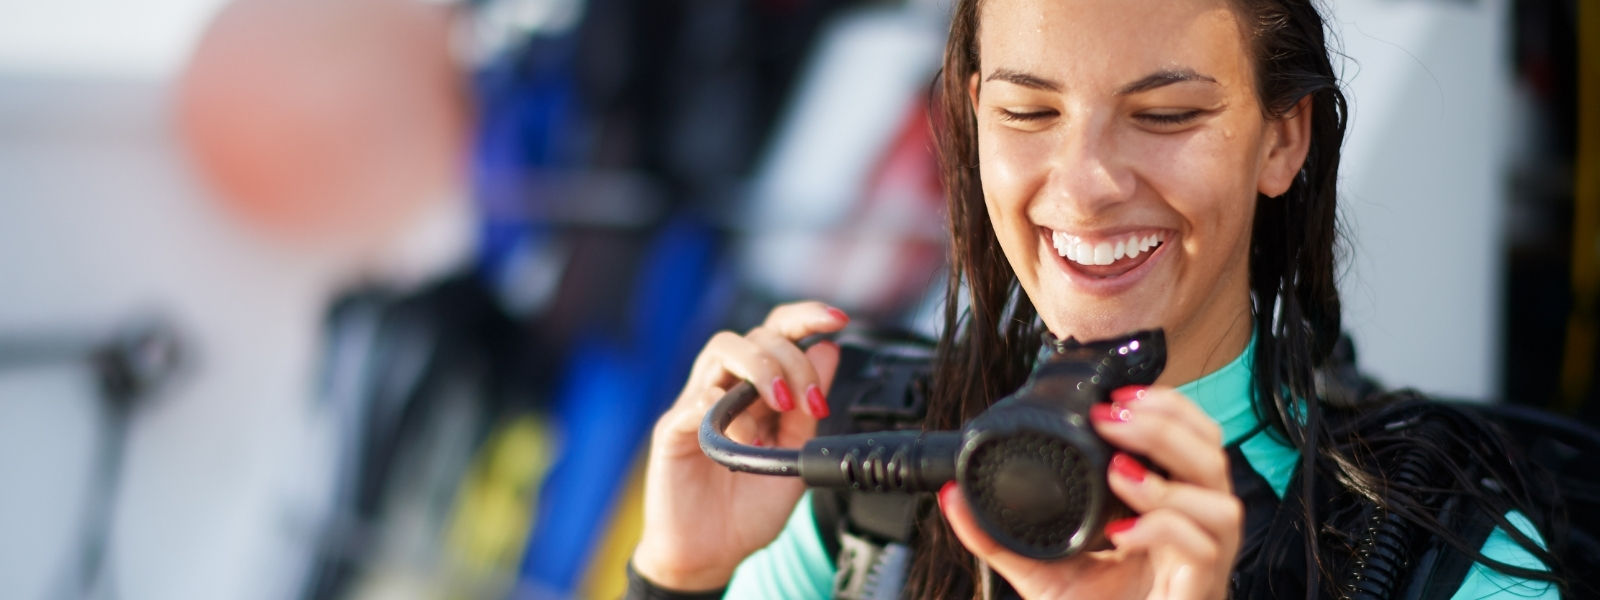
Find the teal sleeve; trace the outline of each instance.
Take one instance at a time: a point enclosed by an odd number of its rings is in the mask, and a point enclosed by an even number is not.
[[[824,547],[813,516],[811,494],[808,490],[797,505],[783,530],[771,544],[747,558],[736,570],[725,595],[728,599],[793,600],[830,600],[832,591],[835,568]]]
[[[1486,599],[1501,600],[1533,598],[1546,599],[1559,599],[1559,591],[1553,583],[1526,579],[1500,573],[1478,562],[1473,566],[1452,600],[1475,600]],[[1496,527],[1480,551],[1485,557],[1518,567],[1541,570],[1549,570],[1547,566],[1515,542],[1505,530]],[[1513,511],[1505,517],[1522,533],[1544,548],[1544,541],[1531,521],[1519,512]]]
[[[823,546],[812,516],[811,497],[809,491],[797,505],[784,529],[773,543],[749,557],[737,568],[726,595],[729,599],[830,600],[835,568]],[[1474,564],[1452,600],[1503,600],[1530,598],[1550,600],[1559,598],[1558,590],[1553,584],[1506,575],[1480,564]],[[1496,528],[1480,550],[1486,557],[1516,566],[1544,570],[1546,566],[1520,546],[1502,529]],[[1518,530],[1542,546],[1544,542],[1532,523],[1518,511],[1505,515]]]

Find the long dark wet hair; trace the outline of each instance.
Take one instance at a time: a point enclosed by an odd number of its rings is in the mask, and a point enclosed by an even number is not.
[[[1424,490],[1386,476],[1382,457],[1361,450],[1369,446],[1346,426],[1329,426],[1323,401],[1295,402],[1290,399],[1319,398],[1316,374],[1327,366],[1341,331],[1341,307],[1336,285],[1336,263],[1342,246],[1336,207],[1338,169],[1349,109],[1331,61],[1322,15],[1310,0],[1233,0],[1254,55],[1255,85],[1266,119],[1281,118],[1310,96],[1311,138],[1308,156],[1286,194],[1276,198],[1258,197],[1253,222],[1249,271],[1256,344],[1254,371],[1255,409],[1271,433],[1301,450],[1301,497],[1312,498],[1332,480],[1342,491],[1354,494],[1422,526],[1464,554],[1507,574],[1561,584],[1557,556],[1514,529],[1502,515],[1516,509],[1532,518],[1552,548],[1559,547],[1561,532],[1535,497],[1543,487],[1515,467],[1487,467],[1506,489],[1501,495],[1483,492],[1469,469],[1445,469],[1443,489],[1470,496],[1504,530],[1553,571],[1522,569],[1486,559],[1456,533],[1442,526],[1422,500]],[[1022,291],[987,216],[977,165],[976,121],[966,87],[979,68],[979,0],[959,0],[955,8],[941,75],[934,85],[932,114],[948,203],[952,253],[938,368],[926,428],[953,430],[1020,385],[1033,365],[1043,330],[1036,309]],[[925,505],[905,598],[979,597],[977,565],[935,508]],[[1306,597],[1340,592],[1315,535],[1268,543],[1304,545],[1279,554],[1305,557]],[[1513,449],[1494,435],[1488,445],[1467,441],[1457,444],[1490,463]],[[1300,532],[1321,530],[1315,501],[1299,505]],[[1442,444],[1426,442],[1412,453],[1453,460]],[[1368,398],[1366,412],[1393,402],[1394,394]]]

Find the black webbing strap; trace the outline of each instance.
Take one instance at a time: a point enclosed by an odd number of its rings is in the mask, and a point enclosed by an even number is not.
[[[627,587],[621,600],[719,600],[726,594],[726,587],[712,590],[689,592],[674,590],[659,586],[637,573],[630,560],[626,567]]]

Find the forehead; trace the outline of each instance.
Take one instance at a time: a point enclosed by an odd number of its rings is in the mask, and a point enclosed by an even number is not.
[[[987,74],[998,68],[1022,71],[1074,87],[1116,87],[1155,71],[1189,68],[1209,76],[1226,86],[1248,83],[1249,62],[1247,48],[1235,13],[1227,0],[985,0],[980,4],[978,40],[981,70]]]

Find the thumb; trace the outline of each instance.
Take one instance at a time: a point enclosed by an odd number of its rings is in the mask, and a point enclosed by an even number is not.
[[[1010,551],[996,541],[979,526],[963,493],[955,481],[950,481],[943,486],[937,496],[942,513],[963,545],[977,557],[989,563],[994,570],[1015,584],[1018,580],[1013,577],[1038,564],[1032,561]]]

